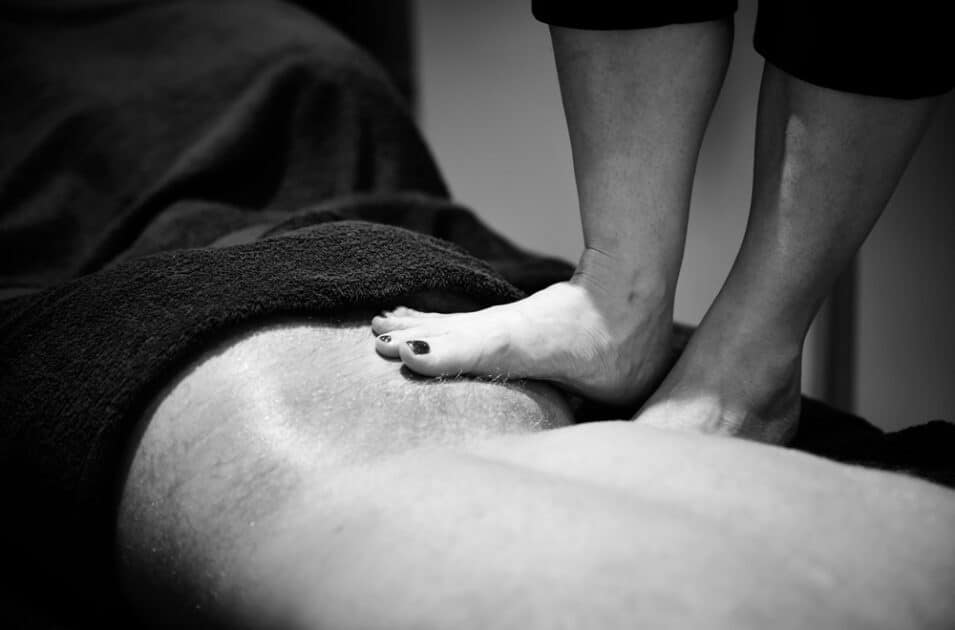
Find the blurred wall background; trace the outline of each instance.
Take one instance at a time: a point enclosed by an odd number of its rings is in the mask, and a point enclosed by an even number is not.
[[[423,127],[457,199],[476,209],[487,222],[525,247],[575,261],[582,247],[570,152],[547,27],[532,19],[529,0],[417,0],[415,15],[418,70],[418,105]],[[947,95],[884,216],[859,256],[852,409],[885,429],[895,429],[936,418],[955,419],[955,197],[955,94]],[[684,264],[677,295],[676,316],[681,322],[698,323],[726,276],[742,238],[751,190],[756,101],[763,60],[751,48],[756,0],[740,0],[732,62],[702,149],[696,178]],[[816,341],[818,330],[807,343],[803,390],[812,395],[822,395],[825,358]]]

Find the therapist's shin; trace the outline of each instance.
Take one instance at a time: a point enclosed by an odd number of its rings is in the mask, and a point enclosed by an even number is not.
[[[552,27],[551,32],[564,107],[570,136],[585,246],[578,273],[596,276],[600,282],[621,283],[646,294],[661,295],[671,306],[682,257],[692,184],[702,138],[727,68],[734,33],[731,19],[633,30],[594,31]]]

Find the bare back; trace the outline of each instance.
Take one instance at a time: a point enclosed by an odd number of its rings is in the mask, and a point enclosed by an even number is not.
[[[573,426],[567,408],[555,391],[541,384],[418,379],[371,351],[373,340],[363,313],[339,322],[293,322],[247,334],[201,360],[156,402],[132,457],[119,514],[119,563],[132,600],[159,626],[199,620],[231,627],[442,628],[662,627],[731,628],[881,627],[947,628],[955,621],[955,492],[910,478],[849,467],[788,450],[736,440],[658,430],[620,421]]]

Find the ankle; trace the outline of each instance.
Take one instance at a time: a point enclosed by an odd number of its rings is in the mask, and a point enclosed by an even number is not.
[[[796,430],[800,406],[801,374],[801,355],[792,356],[787,352],[765,351],[757,347],[715,346],[699,337],[694,337],[656,396],[657,400],[695,401],[698,407],[694,413],[704,418],[707,432],[736,436],[763,442],[781,444],[788,442]]]
[[[675,291],[675,278],[671,278],[660,268],[647,264],[643,261],[616,255],[593,248],[586,248],[582,254],[570,283],[583,288],[595,299],[604,304],[624,307],[629,310],[640,309],[650,306],[658,307],[662,305],[666,311],[672,314]]]
[[[800,395],[802,352],[801,344],[794,344],[790,340],[758,336],[748,336],[732,329],[716,330],[705,321],[693,336],[687,349],[683,369],[692,381],[709,383],[713,391],[722,397],[744,401],[750,405],[768,410],[775,407],[789,405]]]

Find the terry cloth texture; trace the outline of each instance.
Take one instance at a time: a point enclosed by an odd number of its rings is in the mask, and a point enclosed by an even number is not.
[[[799,79],[823,87],[845,92],[890,98],[909,99],[935,96],[945,93],[955,85],[955,51],[949,33],[948,4],[934,0],[914,0],[903,5],[888,3],[862,3],[845,0],[760,0],[753,42],[755,48],[767,61]],[[570,2],[566,0],[532,0],[533,13],[540,20],[556,26],[596,30],[635,29],[714,20],[732,16],[737,6],[736,0],[682,0],[675,2]]]

